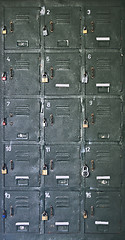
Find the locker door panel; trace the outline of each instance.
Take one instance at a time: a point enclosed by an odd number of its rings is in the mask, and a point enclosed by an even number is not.
[[[19,7],[21,8],[6,8],[5,11],[5,25],[7,29],[7,33],[5,37],[5,49],[20,49],[22,50],[32,48],[39,48],[40,41],[39,30],[39,15],[40,9],[38,8],[25,8]]]
[[[59,95],[66,94],[64,95],[74,94],[78,94],[80,90],[80,61],[79,54],[77,53],[47,53],[45,57],[46,61],[45,62],[45,71],[47,74],[49,78],[49,82],[47,83],[45,83],[45,94],[52,95],[57,94],[55,95]]]
[[[40,106],[39,104],[39,100],[35,99],[5,99],[5,112],[6,126],[4,126],[4,132],[5,140],[34,140],[38,141],[39,135],[39,110]]]
[[[39,93],[40,88],[39,73],[39,66],[40,62],[39,58],[39,54],[27,54],[29,53],[9,54],[9,53],[5,55],[5,66],[4,71],[6,72],[7,76],[7,81],[3,82],[5,83],[5,91],[6,95],[24,95],[31,94],[38,95]]]
[[[7,214],[7,216],[5,220],[5,232],[8,233],[27,233],[29,232],[34,233],[38,233],[39,231],[39,192],[33,191],[23,192],[25,191],[6,191],[5,194],[5,207]]]
[[[45,24],[47,32],[48,32],[46,37],[45,35],[45,47],[48,48],[79,48],[80,46],[80,8],[78,7],[70,7],[66,6],[68,7],[54,7],[47,10],[45,17]]]
[[[104,94],[110,95],[111,94],[116,95],[120,94],[122,86],[121,83],[121,67],[120,65],[122,60],[121,57],[120,53],[116,52],[107,52],[104,50],[87,50],[86,53],[86,72],[87,72],[89,76],[89,80],[87,84],[86,85],[86,94]]]
[[[46,192],[45,193],[45,207],[47,214],[48,212],[49,220],[45,222],[45,233],[74,233],[79,232],[79,225],[80,221],[79,219],[80,211],[79,200],[80,202],[79,193],[77,192],[70,192],[62,191],[64,192],[58,191],[59,192],[54,191]]]
[[[87,127],[86,130],[86,140],[97,141],[118,141],[120,140],[121,132],[121,109],[122,105],[121,104],[121,100],[116,98],[114,99],[102,98],[104,99],[92,97],[94,98],[87,99],[86,108],[86,114],[88,119],[89,125],[88,129]]]
[[[86,185],[86,187],[90,187],[97,188],[101,187],[102,188],[115,187],[115,188],[119,187],[120,189],[121,185],[121,158],[122,153],[121,148],[119,145],[113,144],[87,144],[86,147],[85,160],[86,164],[89,168],[90,173],[89,177],[85,179]]]
[[[14,187],[14,186],[23,187],[39,186],[39,171],[40,157],[40,153],[39,146],[37,145],[14,145],[8,146],[6,143],[5,148],[5,163],[7,167],[8,171],[8,172],[5,176],[5,186],[9,186]]]
[[[52,100],[45,100],[45,122],[46,120],[45,129],[45,140],[47,143],[56,142],[56,143],[61,142],[77,142],[79,141],[80,133],[80,100],[78,99],[54,99]]]
[[[86,192],[86,204],[85,202],[87,213],[88,211],[88,217],[89,218],[85,219],[85,232],[88,233],[120,233],[121,209],[120,211],[121,205],[121,197],[119,192],[93,192],[88,191],[90,192]]]
[[[94,7],[88,6],[88,8],[86,10],[86,27],[89,33],[85,34],[86,48],[120,48],[120,23],[120,8],[112,7]]]
[[[75,187],[73,186],[79,187],[80,183],[80,148],[79,146],[71,145],[47,145],[45,148],[45,162],[48,168],[48,174],[49,175],[45,176],[45,186],[48,187],[54,187],[52,188],[58,187],[59,189],[62,187]]]

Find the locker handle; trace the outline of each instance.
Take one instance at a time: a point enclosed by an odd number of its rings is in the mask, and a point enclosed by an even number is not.
[[[50,69],[51,70],[51,74],[50,78],[53,79],[54,75],[54,70],[52,66]]]
[[[10,160],[10,169],[13,170],[14,168],[13,160]]]
[[[10,78],[13,79],[13,70],[14,69],[10,68]]]
[[[14,215],[13,208],[14,207],[10,206],[10,216],[12,217]]]
[[[53,160],[50,160],[50,169],[53,170]]]
[[[54,122],[53,115],[53,114],[50,114],[50,122],[52,126]]]
[[[51,204],[50,208],[50,212],[51,218],[54,214],[53,213],[53,206]]]
[[[95,207],[91,206],[91,216],[94,216],[94,208]]]
[[[95,22],[91,21],[91,32],[94,32],[94,23]]]
[[[94,160],[91,160],[91,170],[94,171]]]
[[[91,116],[91,124],[94,124],[95,123],[94,118],[94,113],[92,113]]]
[[[95,76],[95,71],[93,65],[91,68],[91,78],[93,79]]]
[[[10,32],[13,33],[14,29],[13,23],[14,22],[10,21]]]
[[[53,32],[54,31],[53,26],[53,21],[50,21],[50,27],[51,25],[50,32]]]

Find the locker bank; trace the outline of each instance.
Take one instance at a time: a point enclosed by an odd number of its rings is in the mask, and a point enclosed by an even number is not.
[[[125,61],[124,57],[125,49],[125,0],[118,0],[66,0],[0,0],[0,72],[1,76],[0,83],[0,164],[1,168],[0,181],[0,240],[125,240],[125,126]]]

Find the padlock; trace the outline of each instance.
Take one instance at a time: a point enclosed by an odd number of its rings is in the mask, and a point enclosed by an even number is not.
[[[2,173],[3,175],[7,174],[7,168],[5,163],[2,168]]]
[[[43,36],[47,36],[48,34],[48,30],[46,29],[46,25],[43,29]]]
[[[42,83],[47,83],[48,82],[48,78],[47,74],[43,74],[42,79]]]
[[[44,176],[48,175],[48,170],[46,165],[44,165],[42,172],[43,177]]]
[[[7,124],[7,122],[5,118],[3,121],[3,126],[6,126]]]
[[[46,211],[44,211],[42,215],[42,221],[47,221],[48,219],[48,215]]]
[[[87,165],[84,165],[82,171],[82,173],[81,173],[84,178],[87,178],[89,175],[89,169]]]
[[[83,34],[87,34],[88,32],[87,28],[85,26],[83,29]]]
[[[83,215],[84,219],[87,219],[88,218],[87,211],[85,209]]]
[[[6,218],[6,211],[4,210],[3,209],[2,218]]]
[[[4,73],[2,73],[2,81],[6,81],[7,79],[7,75],[4,71]]]
[[[7,34],[7,31],[5,25],[4,28],[2,30],[2,34],[5,35]]]
[[[88,128],[89,124],[88,126],[88,122],[89,121],[85,120],[83,122],[83,128]]]

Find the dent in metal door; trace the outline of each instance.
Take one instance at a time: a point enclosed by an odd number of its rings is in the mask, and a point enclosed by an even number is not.
[[[89,169],[89,175],[85,180],[86,187],[93,188],[100,188],[98,187],[105,188],[114,187],[116,188],[121,187],[121,162],[122,152],[121,147],[117,144],[88,144],[87,146],[86,144],[85,163]]]
[[[40,9],[38,8],[23,8],[19,7],[21,8],[6,8],[5,11],[5,25],[7,29],[7,33],[5,36],[5,49],[20,49],[22,50],[30,48],[39,48],[40,39],[39,30],[39,19]]]
[[[86,26],[88,33],[83,35],[85,35],[86,48],[120,48],[120,23],[120,8],[112,7],[104,7],[106,6],[100,7],[94,7],[88,6],[86,9]]]
[[[122,86],[121,81],[121,67],[120,65],[122,60],[121,58],[121,54],[117,52],[113,52],[102,50],[87,50],[86,53],[86,71],[89,76],[89,80],[87,84],[86,85],[86,94],[103,94],[111,95],[109,94],[117,95],[121,93]]]
[[[39,71],[40,60],[39,59],[39,54],[18,53],[18,54],[9,53],[5,55],[5,64],[4,71],[6,72],[7,76],[7,81],[4,81],[3,84],[5,84],[5,91],[6,95],[26,95],[31,94],[38,95],[39,93],[40,88]]]
[[[88,233],[120,233],[121,212],[121,197],[119,192],[110,192],[106,191],[106,192],[101,191],[95,192],[91,191],[87,191],[86,194],[86,200],[85,207],[89,218],[85,219],[85,232]]]
[[[47,36],[45,36],[45,47],[48,48],[79,48],[80,46],[80,8],[78,7],[54,7],[52,8],[51,8],[46,11],[45,20],[45,26],[43,26],[43,29],[46,28],[47,32]]]
[[[64,142],[78,142],[80,137],[80,99],[47,99],[49,100],[45,100],[45,139],[46,143],[50,143],[55,142],[55,143]]]
[[[62,51],[60,55],[60,53],[46,53],[45,58],[45,71],[47,74],[49,79],[49,83],[45,83],[45,94],[50,95],[55,95],[53,94],[59,95],[66,94],[64,95],[74,94],[78,94],[80,91],[80,58],[78,53],[62,53]]]
[[[51,191],[49,192],[45,192],[45,209],[48,214],[49,220],[45,222],[45,233],[75,233],[79,231],[80,217],[80,202],[79,193],[74,191],[75,192],[70,192],[62,191],[64,192],[58,191]]]
[[[29,232],[34,233],[38,233],[39,231],[39,192],[35,191],[10,191],[6,191],[5,194],[5,207],[7,215],[6,219],[5,220],[5,232],[8,233],[25,233]]]
[[[58,187],[59,189],[65,187],[63,188],[70,187],[79,187],[80,183],[80,176],[81,178],[80,171],[80,147],[75,145],[70,145],[72,144],[68,145],[47,145],[45,148],[45,163],[48,169],[48,174],[49,175],[45,176],[45,186],[50,187]]]
[[[7,169],[7,173],[5,176],[5,186],[9,186],[14,187],[14,186],[19,187],[32,187],[39,186],[39,178],[40,154],[40,150],[38,145],[14,145],[12,144],[8,146],[6,143],[5,148],[5,162]]]
[[[121,100],[118,98],[98,98],[92,97],[86,100],[86,119],[87,117],[89,124],[89,126],[90,127],[86,128],[86,140],[93,141],[113,141],[115,142],[120,140],[121,134],[121,113],[122,109]]]
[[[5,99],[5,116],[6,124],[4,127],[4,132],[5,140],[30,140],[28,141],[34,140],[38,141],[39,135],[39,109],[40,107],[39,100],[35,99],[12,99],[8,98],[10,99]]]

